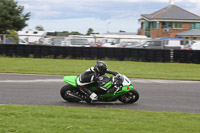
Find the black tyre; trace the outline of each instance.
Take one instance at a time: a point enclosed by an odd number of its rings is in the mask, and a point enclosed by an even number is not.
[[[135,90],[132,90],[123,95],[118,98],[118,100],[126,104],[130,104],[135,102],[138,101],[139,97],[139,93]]]
[[[64,86],[63,86],[60,91],[60,94],[63,99],[69,102],[78,102],[82,100],[80,99],[69,96],[69,93],[75,94],[77,92],[76,89],[77,88],[75,88],[69,84],[68,84]]]

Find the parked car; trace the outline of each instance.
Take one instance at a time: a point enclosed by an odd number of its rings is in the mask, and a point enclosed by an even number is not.
[[[166,40],[148,40],[150,41],[146,41],[142,46],[143,48],[150,49],[180,49],[182,47],[181,44],[181,42],[179,45],[172,43],[174,42],[170,43],[172,41]]]
[[[200,50],[200,42],[196,42],[192,44],[189,44],[185,46],[182,48],[180,49],[183,50]]]
[[[124,41],[120,43],[119,47],[126,48],[131,48],[140,47],[142,46],[138,43],[140,42],[134,41]]]
[[[180,48],[180,50],[191,50],[191,45],[189,43],[188,45],[184,45],[186,46]]]
[[[119,39],[112,39],[108,38],[110,39],[104,39],[101,41],[102,47],[119,47]]]
[[[90,47],[102,47],[102,44],[99,40],[98,42],[90,43]]]
[[[191,50],[200,50],[200,42],[195,42],[197,43],[193,43],[191,47]]]
[[[28,45],[28,42],[25,40],[23,40],[19,38],[19,40],[18,44],[21,44]]]

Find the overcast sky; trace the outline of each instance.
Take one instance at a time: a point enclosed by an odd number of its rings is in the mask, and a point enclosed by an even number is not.
[[[87,32],[88,28],[93,28],[94,32],[105,33],[109,30],[109,32],[118,32],[119,30],[123,30],[127,32],[136,32],[139,27],[138,19],[141,17],[141,14],[150,14],[156,11],[169,5],[169,0],[17,0],[19,5],[23,5],[25,8],[24,12],[31,12],[31,17],[27,24],[30,25],[23,30],[31,29],[34,30],[37,25],[43,26],[45,30],[50,31],[77,31],[83,34]],[[176,5],[200,16],[200,0],[174,0],[175,5]]]

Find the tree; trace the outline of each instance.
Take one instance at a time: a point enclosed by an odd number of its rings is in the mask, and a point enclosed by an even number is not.
[[[34,28],[39,31],[44,31],[44,30],[43,26],[39,25]]]
[[[10,42],[11,43],[15,43],[16,45],[19,41],[18,35],[16,31],[8,31],[9,35],[8,34],[8,38]]]
[[[62,32],[57,32],[57,36],[68,36],[69,34],[69,32],[68,31],[64,31]]]
[[[126,32],[122,30],[121,30],[118,32]]]
[[[89,35],[93,33],[95,31],[91,28],[89,28],[87,32],[87,35]]]
[[[71,31],[73,32],[69,33],[69,35],[80,35],[82,34],[76,31]]]
[[[63,36],[76,35],[80,35],[82,34],[76,31],[68,32],[69,31],[64,31],[62,32],[56,32],[56,36]]]
[[[7,33],[8,30],[13,30],[17,31],[21,30],[25,27],[27,26],[26,21],[29,20],[30,14],[30,12],[23,14],[24,7],[19,5],[18,4],[18,3],[13,0],[0,0],[0,33]]]

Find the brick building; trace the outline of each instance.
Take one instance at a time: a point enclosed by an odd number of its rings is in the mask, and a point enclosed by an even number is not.
[[[138,31],[138,35],[146,35],[147,37],[156,38],[182,38],[196,40],[200,40],[200,16],[194,14],[173,4],[170,4],[170,5],[155,12],[151,14],[142,14],[140,19],[139,20],[141,26]],[[191,30],[193,30],[194,28],[197,34],[194,35],[196,36],[187,35],[187,33],[191,33]],[[180,36],[183,35],[180,33],[184,33],[184,36]],[[190,31],[190,32],[186,32],[186,31]]]

